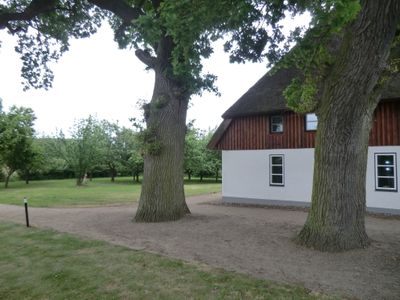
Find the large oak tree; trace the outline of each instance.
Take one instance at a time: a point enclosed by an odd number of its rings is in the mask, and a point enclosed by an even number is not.
[[[9,33],[19,36],[17,50],[21,55],[23,62],[22,76],[26,79],[27,86],[49,88],[53,77],[48,67],[48,62],[59,57],[62,52],[67,50],[69,37],[85,37],[95,32],[103,18],[107,18],[115,31],[115,38],[121,47],[134,47],[136,56],[150,69],[155,72],[155,81],[152,99],[143,106],[146,128],[143,132],[144,148],[144,175],[141,195],[135,219],[139,221],[163,221],[179,219],[189,211],[185,201],[183,185],[183,172],[184,140],[186,128],[186,114],[190,97],[203,91],[216,91],[214,84],[215,77],[208,74],[202,74],[201,58],[207,58],[212,52],[211,43],[229,29],[241,26],[244,19],[249,24],[259,15],[258,10],[254,10],[251,1],[233,0],[180,0],[174,1],[152,0],[75,0],[71,1],[43,0],[5,0],[0,5],[0,29],[7,29]]]
[[[299,240],[302,244],[322,250],[341,250],[366,247],[369,243],[365,228],[364,216],[366,207],[366,173],[369,135],[373,121],[373,114],[385,87],[398,72],[399,57],[396,51],[399,35],[400,15],[400,2],[396,0],[364,0],[354,20],[346,24],[340,32],[340,44],[325,72],[320,84],[320,97],[315,106],[319,119],[316,141],[312,206],[305,225],[299,235]]]
[[[400,0],[354,0],[342,1],[329,0],[325,1],[264,1],[272,5],[265,18],[276,16],[284,11],[309,10],[312,16],[311,26],[302,37],[292,35],[298,43],[289,53],[280,49],[276,51],[261,51],[259,56],[249,55],[249,51],[243,51],[248,44],[249,36],[239,31],[235,33],[228,47],[232,49],[235,60],[250,59],[266,56],[275,61],[279,61],[276,68],[295,68],[299,75],[285,91],[289,107],[298,112],[316,112],[318,119],[318,128],[316,139],[314,173],[311,208],[306,222],[298,237],[299,243],[319,250],[336,251],[366,247],[370,242],[365,230],[366,190],[366,172],[369,136],[372,124],[374,111],[381,97],[382,92],[391,80],[398,76],[400,68]],[[236,42],[239,46],[231,48]]]

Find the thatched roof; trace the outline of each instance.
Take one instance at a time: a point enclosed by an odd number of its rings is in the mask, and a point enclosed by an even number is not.
[[[285,88],[289,85],[292,79],[296,74],[292,69],[281,69],[271,75],[269,71],[260,79],[243,95],[222,115],[224,119],[243,116],[268,113],[276,111],[282,111],[287,109],[284,97],[282,93]]]
[[[221,116],[225,119],[228,119],[242,116],[246,116],[260,114],[267,114],[281,111],[290,110],[287,106],[283,94],[284,89],[290,84],[292,79],[297,75],[297,72],[292,69],[280,69],[271,75],[269,71],[258,81],[243,95]],[[382,95],[382,99],[400,98],[400,75],[398,75],[389,85]]]

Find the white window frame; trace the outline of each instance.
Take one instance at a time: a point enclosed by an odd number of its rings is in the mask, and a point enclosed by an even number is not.
[[[284,119],[283,115],[277,114],[275,115],[271,115],[270,118],[270,132],[273,133],[283,133],[284,131]],[[273,129],[273,125],[275,124],[281,124],[281,130],[275,131]],[[273,118],[275,117],[279,117],[281,120],[281,122],[279,123],[273,122]]]
[[[398,187],[397,186],[397,160],[396,153],[376,153],[374,154],[375,176],[375,190],[378,191],[392,191],[396,192]],[[380,178],[393,178],[394,182],[394,184],[393,188],[385,187],[379,187],[378,185],[379,181],[378,179]],[[379,165],[378,162],[378,157],[380,156],[392,156],[393,158],[393,164],[389,165]],[[380,167],[389,167],[393,168],[393,176],[379,176],[378,169]]]
[[[308,131],[316,131],[318,126],[318,118],[315,113],[307,113],[305,116],[305,130]],[[316,120],[317,121],[310,121],[307,119],[311,116],[315,116]],[[313,124],[316,123],[315,129],[310,129],[308,126],[309,124]]]
[[[269,157],[269,185],[272,186],[284,186],[285,184],[285,171],[284,164],[285,166],[284,155],[282,154],[270,154]],[[282,176],[282,183],[273,183],[272,180],[273,175],[277,175]],[[282,173],[272,173],[272,167],[274,166],[281,166],[282,168]],[[274,157],[279,157],[282,159],[282,163],[280,164],[273,164],[272,161]]]

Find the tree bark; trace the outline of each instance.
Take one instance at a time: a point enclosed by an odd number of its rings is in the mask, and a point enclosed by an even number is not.
[[[373,113],[380,98],[378,90],[378,81],[381,77],[386,66],[397,24],[399,23],[400,5],[397,0],[368,0],[362,2],[362,8],[356,20],[346,28],[342,45],[331,71],[324,84],[322,96],[317,112],[319,120],[316,140],[314,174],[311,208],[306,222],[298,237],[299,243],[322,251],[340,251],[368,246],[370,242],[365,230],[366,193],[365,188],[369,133],[372,125]]]
[[[15,171],[15,170],[7,166],[4,167],[5,183],[5,188],[8,188],[9,184],[9,181],[12,175]]]
[[[179,219],[186,214],[190,212],[185,201],[183,181],[183,169],[184,143],[186,127],[186,115],[189,97],[183,93],[180,85],[170,78],[164,68],[155,68],[155,84],[152,99],[145,109],[145,115],[147,126],[147,132],[150,136],[146,147],[148,148],[144,158],[144,168],[142,188],[138,209],[134,219],[139,222],[153,222],[170,221]]]
[[[11,172],[11,174],[7,174],[5,178],[5,188],[8,188],[10,178],[12,174]]]
[[[79,173],[77,174],[75,174],[76,180],[76,185],[78,186],[82,186],[84,182],[86,179],[87,175],[86,174],[88,173],[82,173],[84,174]]]
[[[109,170],[110,172],[110,176],[111,182],[115,182],[115,178],[117,175],[117,171],[116,166],[112,163],[108,163]]]
[[[115,169],[112,169],[111,172],[111,182],[115,182],[116,173],[117,173]]]
[[[83,177],[78,177],[76,180],[76,185],[78,186],[82,186],[83,179],[81,178]]]

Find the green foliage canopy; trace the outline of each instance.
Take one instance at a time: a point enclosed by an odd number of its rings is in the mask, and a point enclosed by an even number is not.
[[[217,92],[214,84],[215,76],[202,73],[201,59],[209,57],[212,52],[211,42],[221,37],[233,28],[237,28],[245,22],[250,29],[253,21],[260,17],[259,11],[253,9],[253,1],[233,0],[185,0],[175,1],[145,0],[117,1],[89,0],[60,1],[54,0],[5,0],[0,5],[0,29],[7,29],[9,33],[18,36],[18,45],[16,49],[21,55],[23,62],[22,75],[24,79],[25,88],[50,88],[53,76],[48,63],[57,59],[69,48],[69,38],[84,38],[94,33],[103,19],[107,19],[115,30],[115,40],[124,48],[135,47],[137,57],[150,68],[161,70],[179,83],[189,95],[206,90]]]
[[[69,49],[69,37],[78,38],[82,38],[87,37],[95,32],[101,21],[102,17],[101,11],[86,1],[66,1],[38,0],[28,1],[4,0],[0,5],[0,29],[7,29],[10,34],[16,35],[18,39],[18,43],[16,47],[16,52],[20,54],[23,63],[21,74],[24,80],[24,90],[30,87],[47,89],[51,87],[54,76],[48,64],[52,61],[57,61],[64,52]]]

